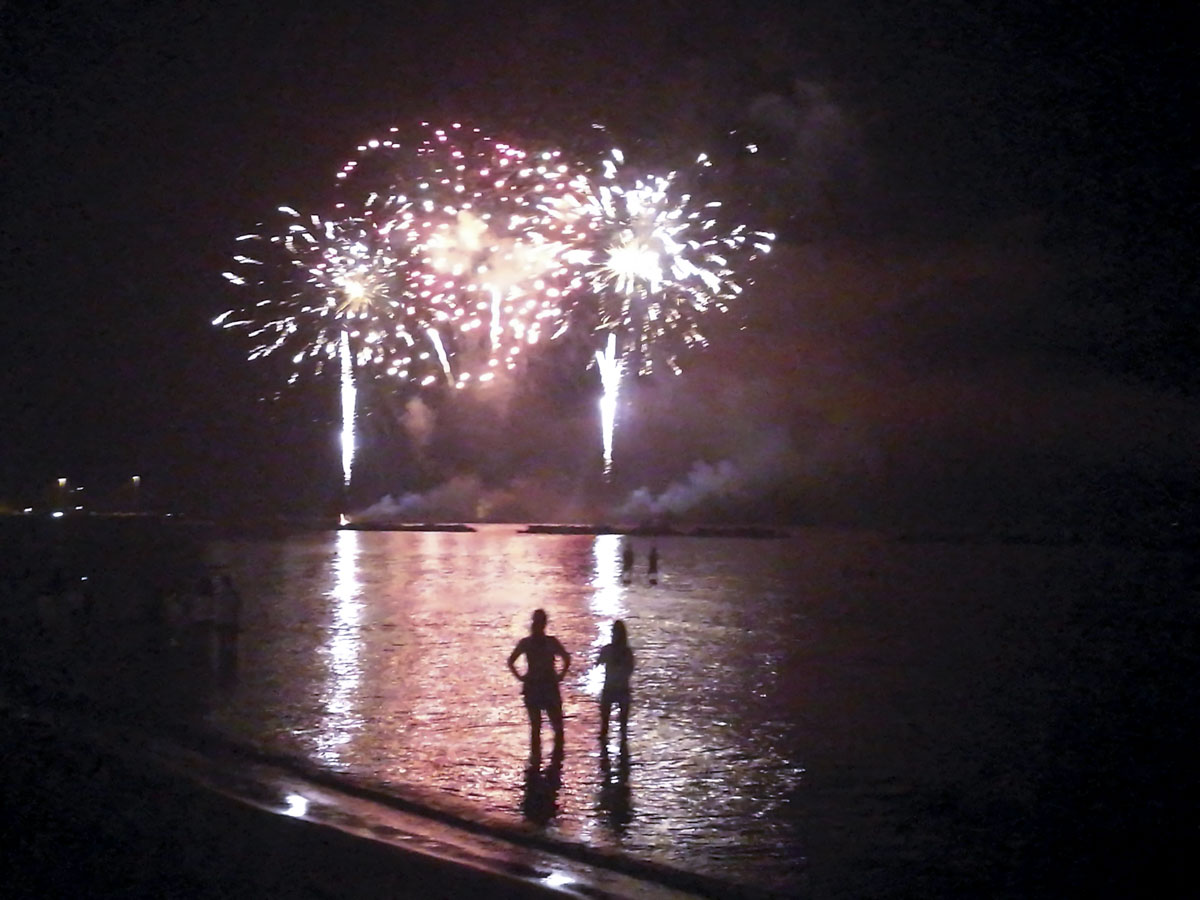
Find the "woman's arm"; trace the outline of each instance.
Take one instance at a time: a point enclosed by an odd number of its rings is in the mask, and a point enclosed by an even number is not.
[[[507,661],[507,666],[512,673],[518,680],[524,682],[525,676],[520,673],[515,666],[516,660],[521,656],[524,651],[524,642],[522,639],[516,646],[510,655]]]
[[[563,679],[570,667],[571,659],[570,655],[559,641],[555,638],[555,653],[563,658],[565,664],[557,677],[560,682]]]

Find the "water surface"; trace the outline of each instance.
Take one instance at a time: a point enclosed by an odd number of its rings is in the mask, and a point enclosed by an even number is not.
[[[1178,693],[1151,692],[1140,665],[1186,657],[1193,645],[1178,628],[1181,561],[1169,555],[1103,548],[899,542],[869,532],[802,530],[785,539],[661,538],[659,584],[645,576],[649,539],[638,539],[635,578],[622,584],[619,536],[520,535],[516,526],[484,526],[476,533],[344,531],[213,542],[209,561],[232,573],[246,601],[239,682],[209,720],[231,735],[387,786],[415,785],[503,823],[793,895],[864,897],[951,890],[1020,896],[1056,879],[1046,852],[1082,853],[1089,841],[1062,835],[1094,797],[1095,779],[1128,778],[1114,757],[1076,754],[1080,741],[1123,741],[1133,720],[1144,730]],[[563,689],[567,720],[567,754],[560,789],[533,799],[526,787],[528,731],[518,687],[504,661],[539,606],[574,659]],[[614,751],[605,766],[598,743],[596,654],[617,618],[626,620],[637,663],[628,767]],[[1149,748],[1170,742],[1156,723]]]

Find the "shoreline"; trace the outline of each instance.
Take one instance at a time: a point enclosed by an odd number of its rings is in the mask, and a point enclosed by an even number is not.
[[[37,896],[75,896],[111,879],[124,896],[153,896],[176,891],[184,881],[188,896],[334,896],[455,897],[473,895],[519,898],[553,896],[643,897],[661,900],[733,898],[764,900],[775,894],[619,854],[491,823],[485,817],[439,807],[394,790],[387,791],[291,757],[264,752],[185,722],[147,724],[134,714],[119,722],[0,695],[0,718],[5,724],[0,746],[12,764],[0,780],[0,795],[9,814],[4,821],[17,886],[36,887]],[[301,795],[321,797],[322,813],[295,815],[286,801]],[[179,834],[189,836],[183,860],[172,857]],[[120,846],[114,858],[93,848]],[[129,854],[137,860],[138,872],[127,872]],[[339,873],[331,883],[324,880],[326,871]]]
[[[105,531],[132,536],[159,531],[179,541],[200,541],[233,536],[271,537],[331,531],[475,533],[487,528],[511,528],[514,533],[533,535],[623,535],[650,538],[661,537],[779,539],[802,536],[809,529],[834,529],[875,533],[897,543],[930,543],[1064,547],[1091,546],[1166,552],[1190,550],[1200,538],[1200,525],[1184,518],[1164,526],[1139,528],[1130,523],[1109,522],[1103,527],[1083,527],[1078,521],[1036,525],[948,526],[944,527],[883,524],[794,523],[789,525],[727,524],[699,524],[682,526],[658,524],[486,522],[410,522],[358,520],[339,523],[337,516],[232,518],[211,519],[172,514],[84,512],[53,518],[47,515],[18,513],[0,514],[0,525],[16,543],[28,545],[57,545],[77,539],[85,531],[90,537]]]
[[[408,817],[406,832],[434,829],[453,843],[501,845],[507,854],[530,855],[554,861],[520,869],[524,879],[534,870],[584,870],[587,882],[608,882],[603,897],[726,898],[761,900],[779,895],[762,887],[737,883],[549,834],[534,822],[501,819],[452,796],[443,796],[415,785],[385,784],[327,769],[310,760],[242,742],[205,724],[204,712],[221,685],[192,641],[202,636],[193,631],[180,635],[182,643],[164,656],[152,624],[127,617],[123,616],[91,619],[90,640],[42,643],[37,632],[20,628],[21,622],[7,615],[6,657],[0,665],[0,729],[6,758],[21,760],[0,779],[5,809],[24,811],[4,823],[16,836],[26,832],[29,809],[37,823],[22,841],[33,844],[24,865],[32,864],[37,877],[74,868],[75,831],[81,821],[99,835],[118,830],[120,846],[144,844],[138,858],[155,858],[162,852],[155,839],[130,835],[126,815],[136,809],[151,833],[200,829],[196,850],[223,859],[213,875],[226,889],[238,854],[222,842],[226,828],[212,823],[249,820],[256,841],[272,847],[300,826],[290,824],[281,794],[263,808],[262,798],[287,781],[336,798],[335,805],[366,804],[380,817]],[[157,821],[160,813],[143,809],[146,797],[160,795],[172,805],[181,797],[198,810],[199,821]],[[530,887],[488,883],[484,896],[542,896]],[[505,862],[462,877],[508,879],[515,870]],[[121,771],[121,778],[76,780],[79,772]],[[399,859],[399,870],[432,868],[434,862]],[[161,755],[190,760],[185,766],[163,766]],[[88,865],[107,873],[107,861],[97,858]],[[478,870],[478,852],[462,865]],[[351,857],[363,851],[347,848],[336,852]],[[159,880],[170,877],[170,868],[151,876]],[[308,828],[339,826],[308,821]],[[333,896],[364,896],[355,890]]]
[[[361,897],[380,896],[436,898],[474,895],[525,898],[562,896],[547,883],[547,872],[533,867],[489,867],[484,859],[470,860],[374,839],[348,828],[279,813],[154,765],[142,747],[115,747],[57,732],[41,720],[7,716],[2,746],[11,763],[0,783],[5,809],[7,884],[13,896],[62,897],[93,896],[154,897]]]

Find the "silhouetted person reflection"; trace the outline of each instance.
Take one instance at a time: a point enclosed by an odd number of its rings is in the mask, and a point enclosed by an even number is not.
[[[602,780],[598,796],[598,806],[608,827],[617,834],[624,833],[633,816],[629,781],[630,761],[627,747],[623,745],[620,751],[616,768],[611,765],[607,747],[602,747],[601,760]]]
[[[544,776],[535,766],[528,769],[525,776],[522,810],[525,818],[538,825],[545,825],[554,818],[558,810],[557,795],[561,782],[555,770]]]
[[[606,754],[611,708],[615,703],[618,709],[620,740],[623,750],[627,745],[627,734],[628,718],[631,700],[631,678],[634,667],[634,655],[628,644],[627,631],[624,621],[618,620],[613,623],[610,643],[601,648],[598,660],[599,664],[605,666],[604,682],[600,699],[600,741]]]
[[[545,634],[547,616],[544,610],[538,609],[532,614],[531,633],[520,640],[508,658],[507,664],[510,670],[523,684],[522,693],[530,724],[530,766],[536,770],[541,758],[541,727],[542,711],[546,712],[554,731],[554,746],[552,760],[552,769],[561,766],[564,753],[564,735],[562,705],[559,684],[569,669],[571,657],[556,637]],[[515,663],[523,654],[526,658],[525,674],[519,673]],[[561,672],[557,668],[555,661],[559,657],[563,659]]]

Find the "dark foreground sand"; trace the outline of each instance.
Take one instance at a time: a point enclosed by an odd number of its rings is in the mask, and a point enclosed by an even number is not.
[[[183,774],[121,729],[64,731],[71,714],[52,713],[0,698],[0,748],[6,761],[0,783],[0,839],[4,848],[0,872],[0,897],[340,898],[577,897],[605,898],[644,897],[654,900],[683,900],[694,895],[681,889],[515,847],[509,852],[496,840],[476,853],[469,842],[481,840],[463,832],[457,841],[442,822],[408,832],[341,810],[334,812],[343,824],[288,816],[213,782]]]
[[[0,640],[0,755],[0,897],[181,897],[328,898],[575,897],[680,900],[690,897],[752,897],[758,893],[634,861],[593,859],[579,848],[564,857],[531,834],[517,834],[515,842],[476,823],[395,798],[389,802],[352,784],[267,757],[195,728],[186,713],[203,705],[203,684],[185,658],[171,667],[129,658],[141,641],[123,649],[112,634],[90,645],[105,650],[104,663],[74,648],[69,662]],[[284,800],[298,790],[318,804],[301,818],[284,814]]]
[[[44,657],[33,670],[9,642],[0,667],[0,897],[324,898],[593,897],[642,897],[664,900],[732,895],[642,875],[555,854],[554,850],[480,833],[470,822],[423,813],[419,807],[382,803],[353,790],[271,764],[171,720],[164,710],[197,701],[173,689],[187,678],[164,679],[157,666],[54,666]],[[282,800],[295,790],[317,799],[318,807],[301,818],[284,814]]]
[[[476,870],[421,853],[408,853],[326,827],[257,809],[150,768],[135,769],[125,761],[94,746],[50,734],[36,723],[4,716],[2,746],[5,762],[2,790],[4,863],[1,883],[5,897],[313,897],[529,897],[553,895],[537,883]]]

